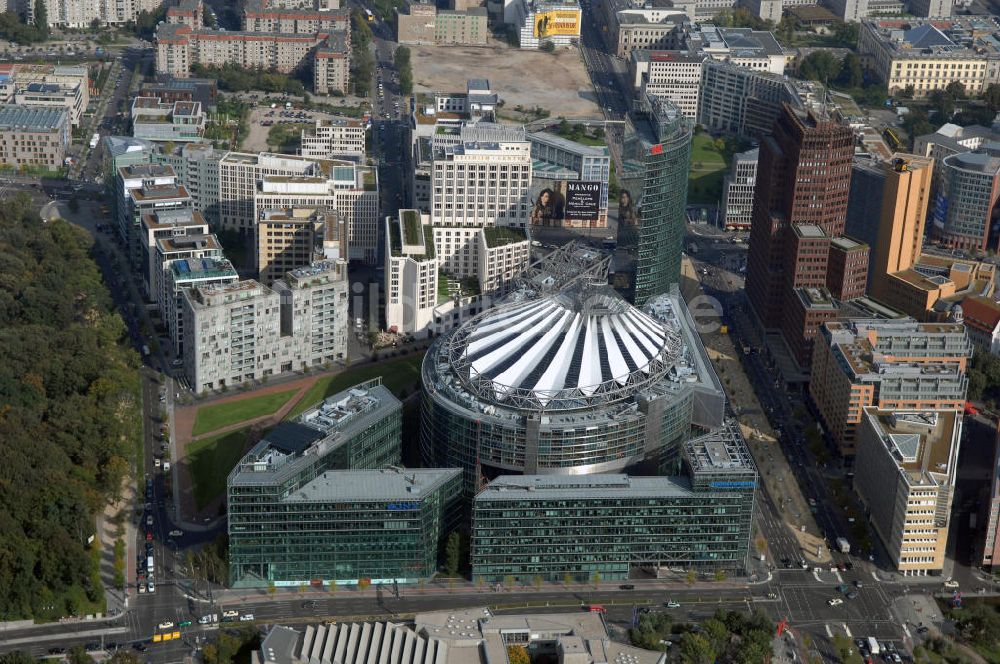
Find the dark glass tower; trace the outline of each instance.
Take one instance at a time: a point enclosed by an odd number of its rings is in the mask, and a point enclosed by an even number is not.
[[[617,202],[617,244],[613,284],[637,305],[642,305],[652,297],[668,291],[673,284],[679,284],[683,241],[692,131],[692,125],[671,102],[655,98],[647,98],[648,127],[638,127],[627,135],[622,148],[622,167]]]

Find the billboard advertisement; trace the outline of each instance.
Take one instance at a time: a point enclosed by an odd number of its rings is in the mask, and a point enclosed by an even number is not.
[[[600,214],[601,183],[594,181],[567,181],[566,201],[564,211],[564,219],[572,221],[586,221],[597,219]]]
[[[541,38],[556,36],[563,36],[580,37],[581,10],[563,9],[536,13],[534,20],[534,37]]]
[[[531,224],[539,226],[561,226],[588,227],[605,225],[605,211],[601,209],[601,183],[597,181],[582,181],[533,178]]]

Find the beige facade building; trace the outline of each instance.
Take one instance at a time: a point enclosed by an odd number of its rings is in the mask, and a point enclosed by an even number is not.
[[[346,10],[319,10],[308,8],[291,8],[278,6],[265,0],[251,0],[246,2],[243,13],[244,21],[243,29],[252,32],[265,32],[287,34],[304,34],[309,35],[321,32],[342,32],[350,30],[350,16]]]
[[[698,101],[701,84],[703,65],[706,55],[684,51],[654,51],[642,49],[632,51],[629,72],[634,94],[634,101],[644,99],[647,94],[668,99],[676,105],[685,116],[693,120],[697,118],[699,105]]]
[[[336,92],[348,93],[349,89],[350,69],[350,55],[349,32],[343,33],[331,33],[324,44],[317,48],[313,62],[314,70],[314,93],[322,95],[327,95]]]
[[[874,530],[888,553],[894,569],[906,576],[922,576],[941,573],[944,568],[962,429],[962,417],[958,410],[887,411],[866,407],[860,427],[854,486],[865,507]]]
[[[345,259],[347,252],[347,229],[334,209],[303,207],[293,207],[279,210],[263,210],[256,226],[258,279],[268,285],[289,271],[307,266],[316,261]]]
[[[386,263],[385,278],[386,289],[385,310],[387,329],[410,334],[421,335],[433,323],[434,309],[438,302],[439,267],[428,217],[415,210],[399,210],[399,217],[386,217],[385,222],[385,259]]]
[[[919,258],[922,248],[925,223],[933,179],[934,163],[930,158],[896,154],[890,162],[881,167],[885,176],[879,220],[870,294],[877,299],[889,302],[889,281],[897,273],[912,269]]]
[[[68,114],[64,109],[27,107],[16,105],[0,105],[0,163],[20,168],[24,167],[55,170],[63,166],[70,139],[71,128]]]
[[[1000,80],[1000,57],[992,41],[979,35],[982,29],[974,27],[970,22],[981,19],[996,28],[993,17],[955,17],[950,19],[923,20],[919,19],[866,19],[861,22],[859,34],[858,51],[867,70],[877,75],[886,85],[890,95],[895,95],[911,87],[915,97],[925,97],[935,90],[942,90],[953,82],[962,83],[967,94],[980,95],[989,83]]]
[[[0,101],[11,102],[19,105],[65,109],[73,126],[78,126],[89,104],[90,98],[88,70],[86,66],[18,66],[11,68],[9,81],[0,86]]]
[[[333,118],[317,118],[313,129],[302,129],[301,140],[301,155],[306,158],[317,159],[350,159],[360,161],[365,159],[365,144],[366,132],[365,123],[358,119],[352,118],[337,117]]]
[[[443,44],[466,45],[485,45],[489,36],[488,21],[488,13],[485,7],[474,7],[464,10],[437,9],[433,4],[412,3],[405,12],[400,12],[397,17],[397,41],[403,44]]]

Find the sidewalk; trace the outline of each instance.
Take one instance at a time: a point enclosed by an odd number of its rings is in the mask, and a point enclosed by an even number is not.
[[[805,498],[773,432],[740,361],[738,351],[729,335],[714,332],[710,334],[702,333],[701,338],[739,422],[764,486],[780,511],[783,523],[799,544],[803,557],[812,564],[827,564],[833,559]],[[700,283],[690,258],[685,257],[682,262],[682,291],[686,301],[703,295]]]

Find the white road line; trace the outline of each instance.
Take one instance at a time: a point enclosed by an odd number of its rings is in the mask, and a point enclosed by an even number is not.
[[[819,574],[814,567],[813,574],[814,577],[818,582],[822,583],[822,580],[819,575]]]
[[[912,635],[910,631],[907,626],[908,625],[902,624],[902,628],[907,638],[912,639]]]
[[[852,632],[851,631],[846,623],[844,623],[843,626],[844,629],[846,634],[849,638],[853,638]]]
[[[833,636],[832,631],[829,624],[825,624],[824,626],[828,638],[832,638]]]
[[[839,571],[840,570],[833,569],[834,573],[839,583],[843,583],[843,579]]]

